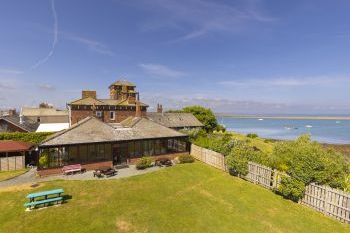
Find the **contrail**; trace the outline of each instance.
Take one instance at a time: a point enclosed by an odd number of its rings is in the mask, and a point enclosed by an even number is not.
[[[35,69],[41,65],[47,62],[49,59],[54,53],[55,47],[58,41],[58,22],[57,15],[55,7],[55,3],[54,0],[51,0],[51,7],[53,15],[54,20],[53,33],[54,36],[51,50],[50,51],[47,55],[47,56],[42,59],[41,59],[35,64],[31,67],[31,69]]]

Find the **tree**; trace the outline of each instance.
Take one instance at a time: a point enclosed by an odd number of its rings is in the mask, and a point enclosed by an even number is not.
[[[219,126],[216,118],[214,114],[211,109],[202,107],[203,106],[199,106],[195,105],[197,106],[189,106],[182,109],[183,112],[191,113],[204,125],[204,129],[208,132],[211,132],[218,129]]]

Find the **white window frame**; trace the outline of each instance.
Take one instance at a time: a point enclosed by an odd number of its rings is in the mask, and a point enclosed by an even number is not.
[[[99,118],[103,117],[102,116],[102,111],[96,111],[96,116]]]
[[[114,111],[110,111],[109,115],[110,119],[111,120],[115,120],[116,112]],[[113,114],[113,117],[111,117],[111,114]]]

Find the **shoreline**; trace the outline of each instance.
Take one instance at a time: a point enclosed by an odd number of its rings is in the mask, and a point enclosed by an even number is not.
[[[247,119],[280,119],[299,120],[350,120],[350,116],[276,116],[256,115],[233,115],[229,114],[225,115],[226,114],[219,114],[215,116],[218,117],[234,118]]]

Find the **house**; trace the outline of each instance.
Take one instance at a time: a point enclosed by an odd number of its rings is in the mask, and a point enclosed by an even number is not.
[[[147,118],[157,123],[162,125],[176,130],[187,129],[199,128],[203,127],[203,124],[191,113],[164,113],[163,110],[162,105],[157,104],[157,112],[147,112]]]
[[[146,115],[148,105],[145,104],[139,101],[139,94],[136,90],[135,84],[125,80],[120,80],[113,83],[109,86],[109,99],[103,99],[97,98],[97,94],[96,91],[87,90],[83,90],[81,98],[73,101],[67,104],[68,109],[69,113],[70,125],[72,125],[88,117],[95,117],[106,123],[117,123],[137,114],[141,117]]]
[[[36,108],[32,107],[22,107],[20,114],[20,116],[21,116],[34,122],[41,123],[69,123],[68,112],[67,110],[59,110],[52,107],[40,107]]]
[[[32,150],[34,146],[33,144],[25,142],[7,140],[3,141],[1,139],[0,144],[0,171],[4,171],[17,170],[24,169],[26,165],[32,163],[35,158],[35,152],[33,151]]]
[[[5,116],[1,116],[0,119],[0,132],[34,132],[38,129],[39,123],[32,121],[29,119],[25,117],[16,115],[9,115]]]
[[[100,120],[98,118],[90,116],[72,125],[69,129],[57,133],[48,138],[39,145],[40,157],[47,156],[47,164],[38,164],[38,173],[41,175],[49,175],[61,172],[61,167],[65,165],[74,164],[81,164],[86,170],[95,169],[104,166],[108,166],[124,164],[134,164],[141,156],[151,156],[155,158],[164,157],[173,158],[180,153],[189,153],[190,147],[188,140],[188,136],[175,130],[169,128],[143,117],[130,116],[119,123],[107,123]]]

